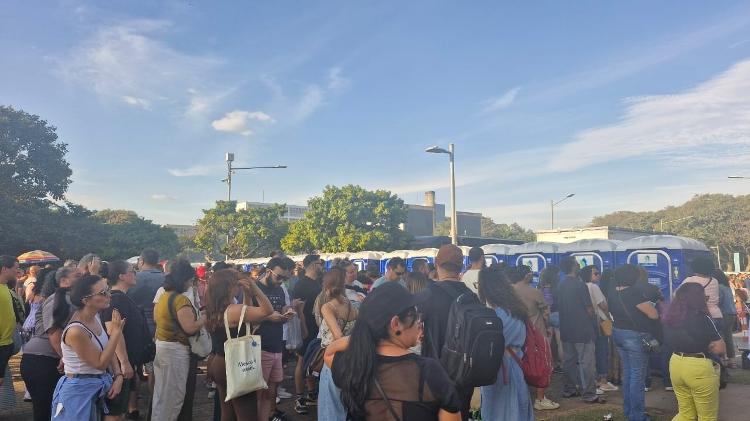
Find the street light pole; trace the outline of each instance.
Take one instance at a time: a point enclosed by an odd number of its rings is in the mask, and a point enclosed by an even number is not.
[[[576,195],[573,193],[571,193],[556,202],[554,200],[550,200],[551,218],[551,230],[554,230],[554,207],[558,204]]]
[[[450,184],[451,216],[451,222],[450,235],[452,244],[458,245],[457,232],[458,234],[457,221],[456,194],[455,178],[454,143],[450,143],[447,150],[436,146],[431,147],[426,149],[425,152],[432,153],[441,153],[449,155]]]

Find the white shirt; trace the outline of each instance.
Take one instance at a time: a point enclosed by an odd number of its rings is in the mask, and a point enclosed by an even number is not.
[[[478,269],[469,269],[462,275],[461,279],[470,290],[476,294],[478,294],[478,278],[480,270]]]
[[[198,313],[201,305],[200,299],[197,293],[191,285],[185,292],[181,294],[189,299],[191,303]],[[165,292],[164,287],[160,287],[157,291],[154,298],[153,303],[157,304],[160,298]]]
[[[593,306],[600,321],[601,320],[607,320],[608,318],[604,312],[599,306],[602,302],[606,303],[606,299],[600,288],[597,284],[588,281],[587,285]]]

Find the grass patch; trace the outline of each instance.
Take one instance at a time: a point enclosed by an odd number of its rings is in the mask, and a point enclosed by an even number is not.
[[[603,421],[605,415],[612,414],[611,421],[619,421],[624,420],[624,415],[621,407],[612,405],[597,405],[596,407],[588,408],[581,408],[564,413],[556,416],[552,415],[549,417],[539,417],[538,420],[553,421]],[[658,415],[651,413],[652,420],[657,421],[669,421],[672,417]]]

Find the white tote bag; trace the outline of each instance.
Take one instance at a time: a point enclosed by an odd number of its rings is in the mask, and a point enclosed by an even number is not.
[[[253,335],[250,324],[246,324],[246,335],[232,338],[229,328],[228,319],[228,307],[224,314],[224,323],[227,339],[224,344],[227,388],[225,401],[262,389],[268,389],[262,373],[261,358],[261,339],[259,335]],[[243,305],[242,312],[238,326],[242,326],[247,306]]]

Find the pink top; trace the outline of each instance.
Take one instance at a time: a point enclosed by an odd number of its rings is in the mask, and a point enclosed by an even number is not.
[[[723,318],[719,305],[719,282],[714,278],[708,278],[701,276],[692,276],[685,279],[682,283],[696,283],[704,287],[705,294],[708,298],[707,305],[711,318]]]

